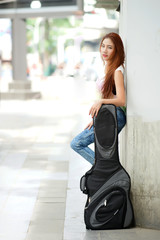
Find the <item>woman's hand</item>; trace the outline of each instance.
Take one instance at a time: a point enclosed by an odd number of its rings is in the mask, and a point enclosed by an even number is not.
[[[91,128],[93,124],[93,120],[84,128],[87,129],[87,127],[90,131],[90,127]]]
[[[89,112],[89,115],[93,116],[92,117],[93,119],[94,115],[97,116],[99,110],[102,104],[102,100],[100,100],[98,101],[94,104],[92,106]]]

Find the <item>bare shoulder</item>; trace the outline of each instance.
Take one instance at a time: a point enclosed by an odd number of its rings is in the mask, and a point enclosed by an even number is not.
[[[115,71],[114,78],[116,89],[120,89],[124,88],[124,79],[123,75],[121,71]]]
[[[123,74],[121,70],[118,70],[114,72],[114,78],[115,82],[118,81],[123,81],[124,77],[123,78]]]

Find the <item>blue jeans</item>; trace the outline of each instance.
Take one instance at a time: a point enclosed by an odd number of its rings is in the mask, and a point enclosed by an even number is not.
[[[92,125],[91,129],[86,129],[76,136],[71,142],[71,148],[78,153],[89,162],[93,165],[95,160],[95,155],[94,151],[87,146],[94,142],[94,128]],[[126,116],[124,112],[120,107],[116,107],[117,109],[117,115],[118,131],[118,135],[122,129],[125,125],[126,121]]]

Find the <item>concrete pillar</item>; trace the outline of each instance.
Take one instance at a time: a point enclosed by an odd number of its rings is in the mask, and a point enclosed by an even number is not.
[[[4,99],[8,100],[13,99],[20,99],[22,100],[34,98],[41,98],[41,93],[39,92],[35,92],[31,91],[31,82],[27,80],[27,67],[26,52],[27,54],[26,47],[26,24],[24,19],[17,18],[15,15],[12,21],[12,61],[13,77],[13,81],[8,85],[9,91],[7,92],[2,92],[1,94],[1,98]]]
[[[15,16],[12,21],[12,44],[13,42],[12,50],[13,68],[13,80],[16,81],[26,81],[27,77],[27,70],[26,51],[26,23],[24,19],[16,18]]]
[[[132,182],[132,195],[135,213],[136,222],[137,226],[160,229],[160,176],[159,172],[160,166],[160,104],[160,85],[159,76],[160,62],[159,58],[160,54],[160,13],[159,15],[160,4],[160,0],[133,0],[121,0],[120,25],[120,34],[122,37],[125,45],[126,55],[126,76],[127,102],[127,124],[122,136],[123,140],[123,146],[121,160],[123,165],[130,174]]]

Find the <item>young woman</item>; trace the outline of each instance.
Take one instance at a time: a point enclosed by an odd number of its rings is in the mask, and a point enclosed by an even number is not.
[[[93,117],[94,115],[97,116],[99,110],[102,104],[113,104],[116,106],[117,112],[118,130],[118,134],[122,129],[126,123],[125,106],[125,100],[126,102],[125,94],[124,79],[123,75],[124,69],[124,62],[125,56],[123,43],[119,35],[115,33],[110,33],[105,35],[102,40],[100,44],[100,52],[104,65],[104,77],[96,81],[97,87],[101,94],[101,99],[95,102],[89,110],[89,114]],[[93,151],[87,146],[94,142],[94,136],[93,119],[86,127],[84,131],[83,131],[72,140],[71,144],[71,148],[77,152],[89,162],[93,165],[95,157],[94,151]]]

